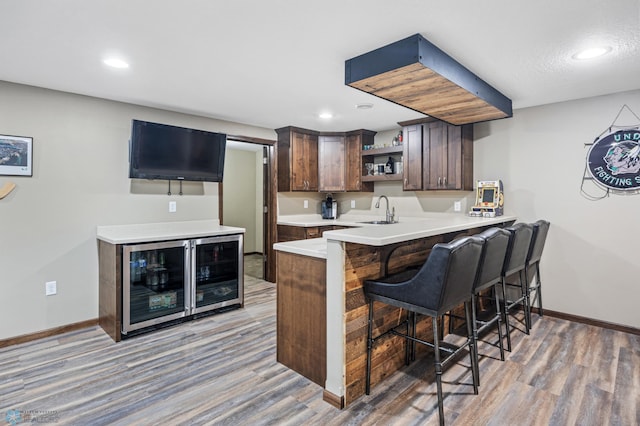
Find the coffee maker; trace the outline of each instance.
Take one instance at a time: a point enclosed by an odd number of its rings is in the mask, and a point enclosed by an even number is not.
[[[338,214],[337,209],[337,201],[333,200],[332,195],[328,194],[325,201],[323,201],[321,205],[322,207],[322,219],[337,219]]]

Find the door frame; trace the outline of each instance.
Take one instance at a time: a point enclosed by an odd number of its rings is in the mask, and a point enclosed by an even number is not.
[[[277,185],[276,140],[272,140],[238,135],[227,135],[227,140],[256,144],[267,147],[266,177],[263,182],[263,203],[266,208],[263,219],[265,225],[263,229],[263,238],[264,280],[271,282],[276,282],[276,272],[275,251],[272,246],[276,242],[277,220]],[[221,181],[218,185],[219,222],[223,226],[223,184]]]

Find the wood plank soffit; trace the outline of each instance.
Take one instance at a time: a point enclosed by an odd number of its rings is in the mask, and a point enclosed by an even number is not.
[[[345,84],[354,88],[455,125],[460,125],[512,117],[512,101],[420,35],[420,33],[407,38],[345,61]]]

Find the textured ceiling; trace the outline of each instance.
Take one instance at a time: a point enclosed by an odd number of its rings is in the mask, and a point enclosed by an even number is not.
[[[526,2],[509,0],[462,0],[449,2],[424,0],[327,0],[320,2],[292,0],[153,0],[68,0],[50,1],[28,0],[0,0],[2,23],[0,80],[9,81],[272,128],[293,125],[319,130],[345,130],[366,128],[379,131],[395,127],[397,122],[417,118],[423,115],[344,85],[344,61],[418,32],[512,100],[515,109],[640,88],[640,0],[547,0]],[[583,62],[570,59],[577,50],[593,44],[612,46],[612,53],[602,58]],[[132,64],[128,70],[107,69],[101,62],[107,54],[119,54]],[[316,116],[327,109],[336,116],[330,121],[323,121]],[[371,110],[355,110],[357,103],[372,103]]]

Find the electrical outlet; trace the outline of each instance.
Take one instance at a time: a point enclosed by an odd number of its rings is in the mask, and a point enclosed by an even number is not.
[[[304,209],[308,209],[309,204],[308,201],[309,200],[304,200],[303,203],[303,207]]]
[[[356,202],[355,200],[351,200],[350,206],[352,207],[350,208],[355,208],[356,206]]]
[[[47,295],[48,296],[57,294],[57,282],[55,281],[50,281],[45,283],[45,295]]]
[[[177,205],[176,201],[170,201],[169,204],[169,212],[171,213],[175,213],[177,209]]]
[[[454,204],[454,211],[458,212],[461,211],[461,202],[459,201],[455,201]]]

